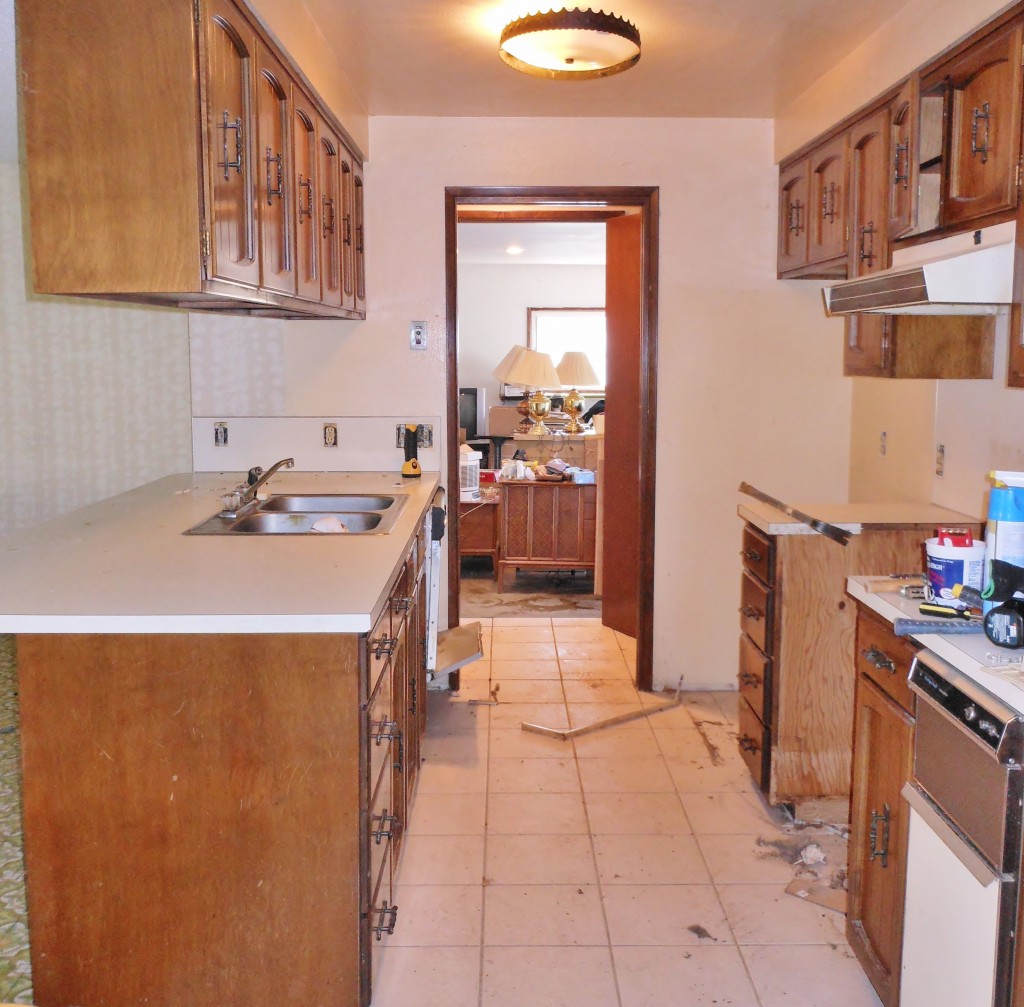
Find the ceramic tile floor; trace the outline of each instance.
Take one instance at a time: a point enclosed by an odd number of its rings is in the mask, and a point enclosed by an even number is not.
[[[664,700],[633,690],[634,643],[587,619],[484,619],[485,658],[464,669],[462,694],[431,693],[421,777],[397,882],[398,928],[381,949],[372,1007],[649,1007],[679,1004],[696,1007],[877,1007],[878,1001],[843,937],[844,917],[784,893],[807,837],[767,811],[735,750],[735,693],[689,693],[681,707],[565,742],[521,731],[522,720],[554,727],[577,726]],[[833,863],[845,860],[844,841],[827,832],[813,835]],[[475,705],[494,694],[499,705]]]

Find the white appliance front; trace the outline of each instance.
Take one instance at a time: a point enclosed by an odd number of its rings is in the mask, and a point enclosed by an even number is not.
[[[974,850],[943,820],[927,822],[915,808],[910,807],[900,1007],[993,1007],[1000,888],[995,874],[989,870],[988,878],[979,866],[987,867]]]

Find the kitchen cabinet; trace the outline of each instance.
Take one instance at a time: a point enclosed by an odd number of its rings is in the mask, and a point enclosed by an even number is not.
[[[400,924],[391,889],[418,767],[425,683],[424,538],[420,534],[393,578],[373,630],[368,633],[112,633],[19,635],[17,641],[23,747],[25,856],[32,929],[35,1001],[42,1004],[186,1003],[200,1007],[237,1003],[271,1006],[280,1003],[282,975],[294,1001],[367,1007],[379,938]]]
[[[819,801],[830,801],[828,812],[845,816],[850,790],[854,710],[856,613],[845,592],[846,577],[853,574],[876,575],[923,568],[922,541],[934,532],[935,523],[965,521],[964,516],[934,508],[845,505],[838,509],[802,507],[821,518],[860,527],[845,547],[792,521],[776,510],[742,505],[741,583],[738,685],[741,699],[738,745],[756,783],[771,803],[813,807],[807,814],[820,810]]]
[[[864,313],[845,317],[844,375],[896,378],[939,379],[991,379],[994,372],[995,316],[945,315],[885,315]]]
[[[847,274],[848,187],[848,138],[845,133],[815,148],[810,154],[780,170],[779,213],[778,272],[781,277],[845,278]]]
[[[17,7],[34,288],[37,293],[91,296],[190,308],[287,317],[364,317],[361,253],[353,256],[349,301],[324,294],[321,275],[325,257],[321,237],[314,239],[313,211],[326,183],[311,155],[321,133],[333,135],[352,176],[361,178],[361,165],[343,128],[243,0],[194,0],[194,4],[131,1],[116,6],[89,0],[72,8],[55,0],[37,0]],[[353,191],[352,245],[360,250],[363,242],[359,196]],[[138,23],[159,46],[139,44]],[[115,63],[122,71],[114,78],[106,70]]]
[[[945,188],[940,221],[945,228],[961,225],[1017,206],[1019,186],[1018,169],[1021,145],[1022,58],[1022,29],[1019,17],[978,40],[928,73],[921,83],[922,94],[941,94],[944,99],[949,132],[943,155]]]
[[[888,107],[890,160],[891,172],[888,179],[889,210],[887,230],[889,239],[897,239],[913,229],[917,220],[917,202],[919,178],[919,129],[920,119],[919,78],[915,72],[901,87]]]
[[[499,569],[501,520],[500,495],[485,498],[475,502],[462,502],[459,506],[459,557],[476,556],[487,556],[490,560],[496,577]]]
[[[909,639],[895,637],[890,625],[864,607],[859,607],[857,621],[857,670],[849,861],[848,940],[885,1007],[898,1007],[899,994],[908,829],[908,810],[899,793],[911,777],[913,765],[914,699],[906,680],[916,647]]]
[[[521,481],[503,481],[499,484],[501,495],[501,536],[499,566],[499,591],[504,588],[507,574],[518,569],[569,570],[594,571],[596,543],[596,485],[581,485],[569,482]]]

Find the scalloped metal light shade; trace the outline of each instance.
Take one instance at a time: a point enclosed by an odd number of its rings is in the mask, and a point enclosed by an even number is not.
[[[580,80],[608,76],[624,71],[634,65],[640,58],[640,36],[636,26],[617,15],[598,10],[564,9],[527,15],[504,26],[499,45],[499,54],[508,65],[524,73],[549,79]]]

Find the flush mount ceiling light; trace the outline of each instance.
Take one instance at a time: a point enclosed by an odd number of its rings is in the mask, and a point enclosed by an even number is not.
[[[608,76],[624,71],[634,65],[640,58],[640,35],[635,25],[616,15],[599,10],[563,9],[527,15],[506,25],[500,39],[499,54],[507,64],[524,73],[549,79],[580,80]]]

